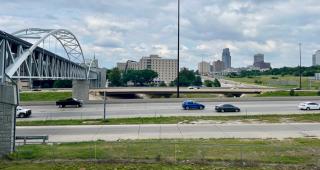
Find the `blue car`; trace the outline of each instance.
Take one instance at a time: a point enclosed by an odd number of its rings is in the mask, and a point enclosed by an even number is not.
[[[198,103],[191,100],[186,100],[188,101],[184,101],[182,105],[183,109],[187,110],[194,109],[198,109],[202,110],[206,107],[203,105]]]

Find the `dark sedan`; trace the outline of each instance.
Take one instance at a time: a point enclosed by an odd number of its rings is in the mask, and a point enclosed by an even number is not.
[[[57,101],[56,104],[58,106],[63,108],[68,105],[74,105],[72,106],[82,107],[83,103],[82,100],[80,100],[73,98],[67,98],[69,99],[61,100]]]
[[[193,109],[197,109],[202,110],[206,107],[203,105],[198,103],[191,100],[186,100],[188,101],[184,101],[182,105],[183,109],[188,110]]]
[[[215,106],[215,110],[218,112],[239,112],[241,111],[239,107],[234,106],[230,104],[223,104]]]

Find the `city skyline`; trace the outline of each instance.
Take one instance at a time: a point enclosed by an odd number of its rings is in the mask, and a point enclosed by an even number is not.
[[[214,58],[219,59],[222,48],[229,48],[232,53],[233,67],[251,64],[252,54],[262,53],[269,57],[268,61],[276,64],[272,67],[291,66],[297,66],[299,62],[299,52],[298,43],[302,42],[302,65],[310,66],[312,62],[312,54],[319,49],[319,40],[316,39],[318,19],[320,15],[319,9],[320,5],[316,0],[300,1],[254,1],[248,0],[240,2],[215,0],[202,0],[197,2],[181,1],[181,67],[187,66],[194,70],[197,66],[195,60]],[[28,2],[16,0],[8,2],[2,2],[0,9],[0,29],[9,33],[27,27],[66,28],[75,33],[79,38],[87,58],[95,53],[102,66],[110,68],[115,66],[117,61],[136,60],[143,56],[151,54],[158,54],[166,58],[176,58],[176,26],[176,1],[141,1],[133,3],[128,1],[121,1],[110,4],[102,1],[95,1],[91,3],[84,1],[73,3],[65,1],[36,1]],[[299,8],[299,11],[293,10]],[[283,62],[275,62],[279,60]]]

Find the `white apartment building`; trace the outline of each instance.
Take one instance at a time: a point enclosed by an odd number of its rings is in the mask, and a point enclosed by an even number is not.
[[[198,71],[200,75],[209,75],[211,71],[210,69],[211,67],[209,62],[201,61],[203,62],[198,63]]]
[[[158,73],[158,77],[153,81],[158,82],[162,82],[162,81],[168,84],[176,79],[177,75],[177,59],[164,59],[160,57],[157,55],[151,55],[148,57],[142,57],[139,62],[131,61],[127,62],[129,63],[117,63],[117,66],[119,70],[125,70],[126,64],[129,71],[129,69],[136,70],[140,70],[149,69],[154,71]]]
[[[318,50],[315,52],[316,53],[312,55],[312,66],[320,65],[320,50]]]

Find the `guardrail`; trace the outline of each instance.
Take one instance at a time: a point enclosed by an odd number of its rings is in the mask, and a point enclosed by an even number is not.
[[[45,142],[48,141],[49,138],[48,135],[37,135],[35,136],[16,136],[15,139],[18,140],[23,140],[23,144],[25,145],[27,144],[27,140],[42,140],[42,144],[43,144],[47,143]]]

